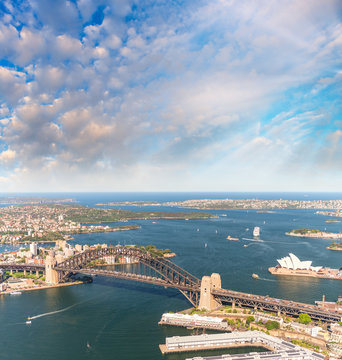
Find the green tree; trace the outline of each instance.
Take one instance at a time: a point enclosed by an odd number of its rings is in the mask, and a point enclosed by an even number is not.
[[[304,324],[308,324],[312,321],[310,316],[306,313],[301,313],[299,316],[298,321],[299,323]]]
[[[266,326],[267,330],[278,329],[280,328],[280,326],[279,322],[275,321],[271,321],[269,319],[265,324],[265,328]]]
[[[253,316],[248,316],[246,320],[246,324],[248,325],[252,322],[256,320],[255,319]]]

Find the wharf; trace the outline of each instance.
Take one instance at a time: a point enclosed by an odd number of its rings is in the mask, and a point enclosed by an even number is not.
[[[217,334],[209,334],[190,336],[176,336],[166,338],[166,345],[159,345],[160,349],[163,354],[204,350],[245,347],[261,347],[270,351],[267,356],[262,358],[271,359],[270,354],[273,359],[293,359],[299,360],[324,359],[324,355],[312,351],[273,336],[264,333],[260,331],[244,331],[242,332],[237,332]],[[240,358],[252,360],[253,359],[261,359],[255,351],[250,353],[240,354]],[[221,358],[229,358],[235,355],[225,355]],[[192,359],[206,359],[198,356]],[[212,357],[212,359],[219,359],[219,357]]]
[[[195,347],[193,346],[177,348],[173,349],[169,349],[166,344],[160,344],[159,347],[161,351],[162,354],[177,353],[195,351],[215,350],[224,349],[238,348],[245,347],[261,347],[271,351],[273,349],[260,342],[247,342],[238,344],[214,345],[202,346]]]

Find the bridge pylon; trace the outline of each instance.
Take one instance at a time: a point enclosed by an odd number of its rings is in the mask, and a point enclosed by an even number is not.
[[[57,263],[54,252],[53,250],[50,250],[48,255],[46,256],[45,265],[45,279],[47,283],[55,285],[59,283],[59,273],[55,270],[53,269]]]
[[[215,298],[212,294],[213,289],[214,290],[221,289],[221,279],[220,274],[216,273],[214,273],[210,276],[203,276],[202,278],[200,291],[200,295],[199,308],[211,311],[217,308],[221,305]]]

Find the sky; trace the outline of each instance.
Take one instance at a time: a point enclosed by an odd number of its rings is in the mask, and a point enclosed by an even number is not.
[[[0,9],[0,192],[98,191],[342,191],[342,0],[164,0],[33,0],[15,1],[1,0]]]

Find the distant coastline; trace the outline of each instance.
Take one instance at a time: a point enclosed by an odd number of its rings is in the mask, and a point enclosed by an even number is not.
[[[259,211],[257,212],[268,212],[269,209],[324,209],[328,210],[335,209],[342,209],[342,200],[289,200],[277,199],[271,200],[249,199],[193,199],[191,200],[173,201],[169,202],[151,201],[135,201],[113,202],[107,202],[97,203],[98,206],[136,206],[140,207],[149,206],[166,206],[195,209],[200,210],[218,210],[241,209],[254,209]]]

